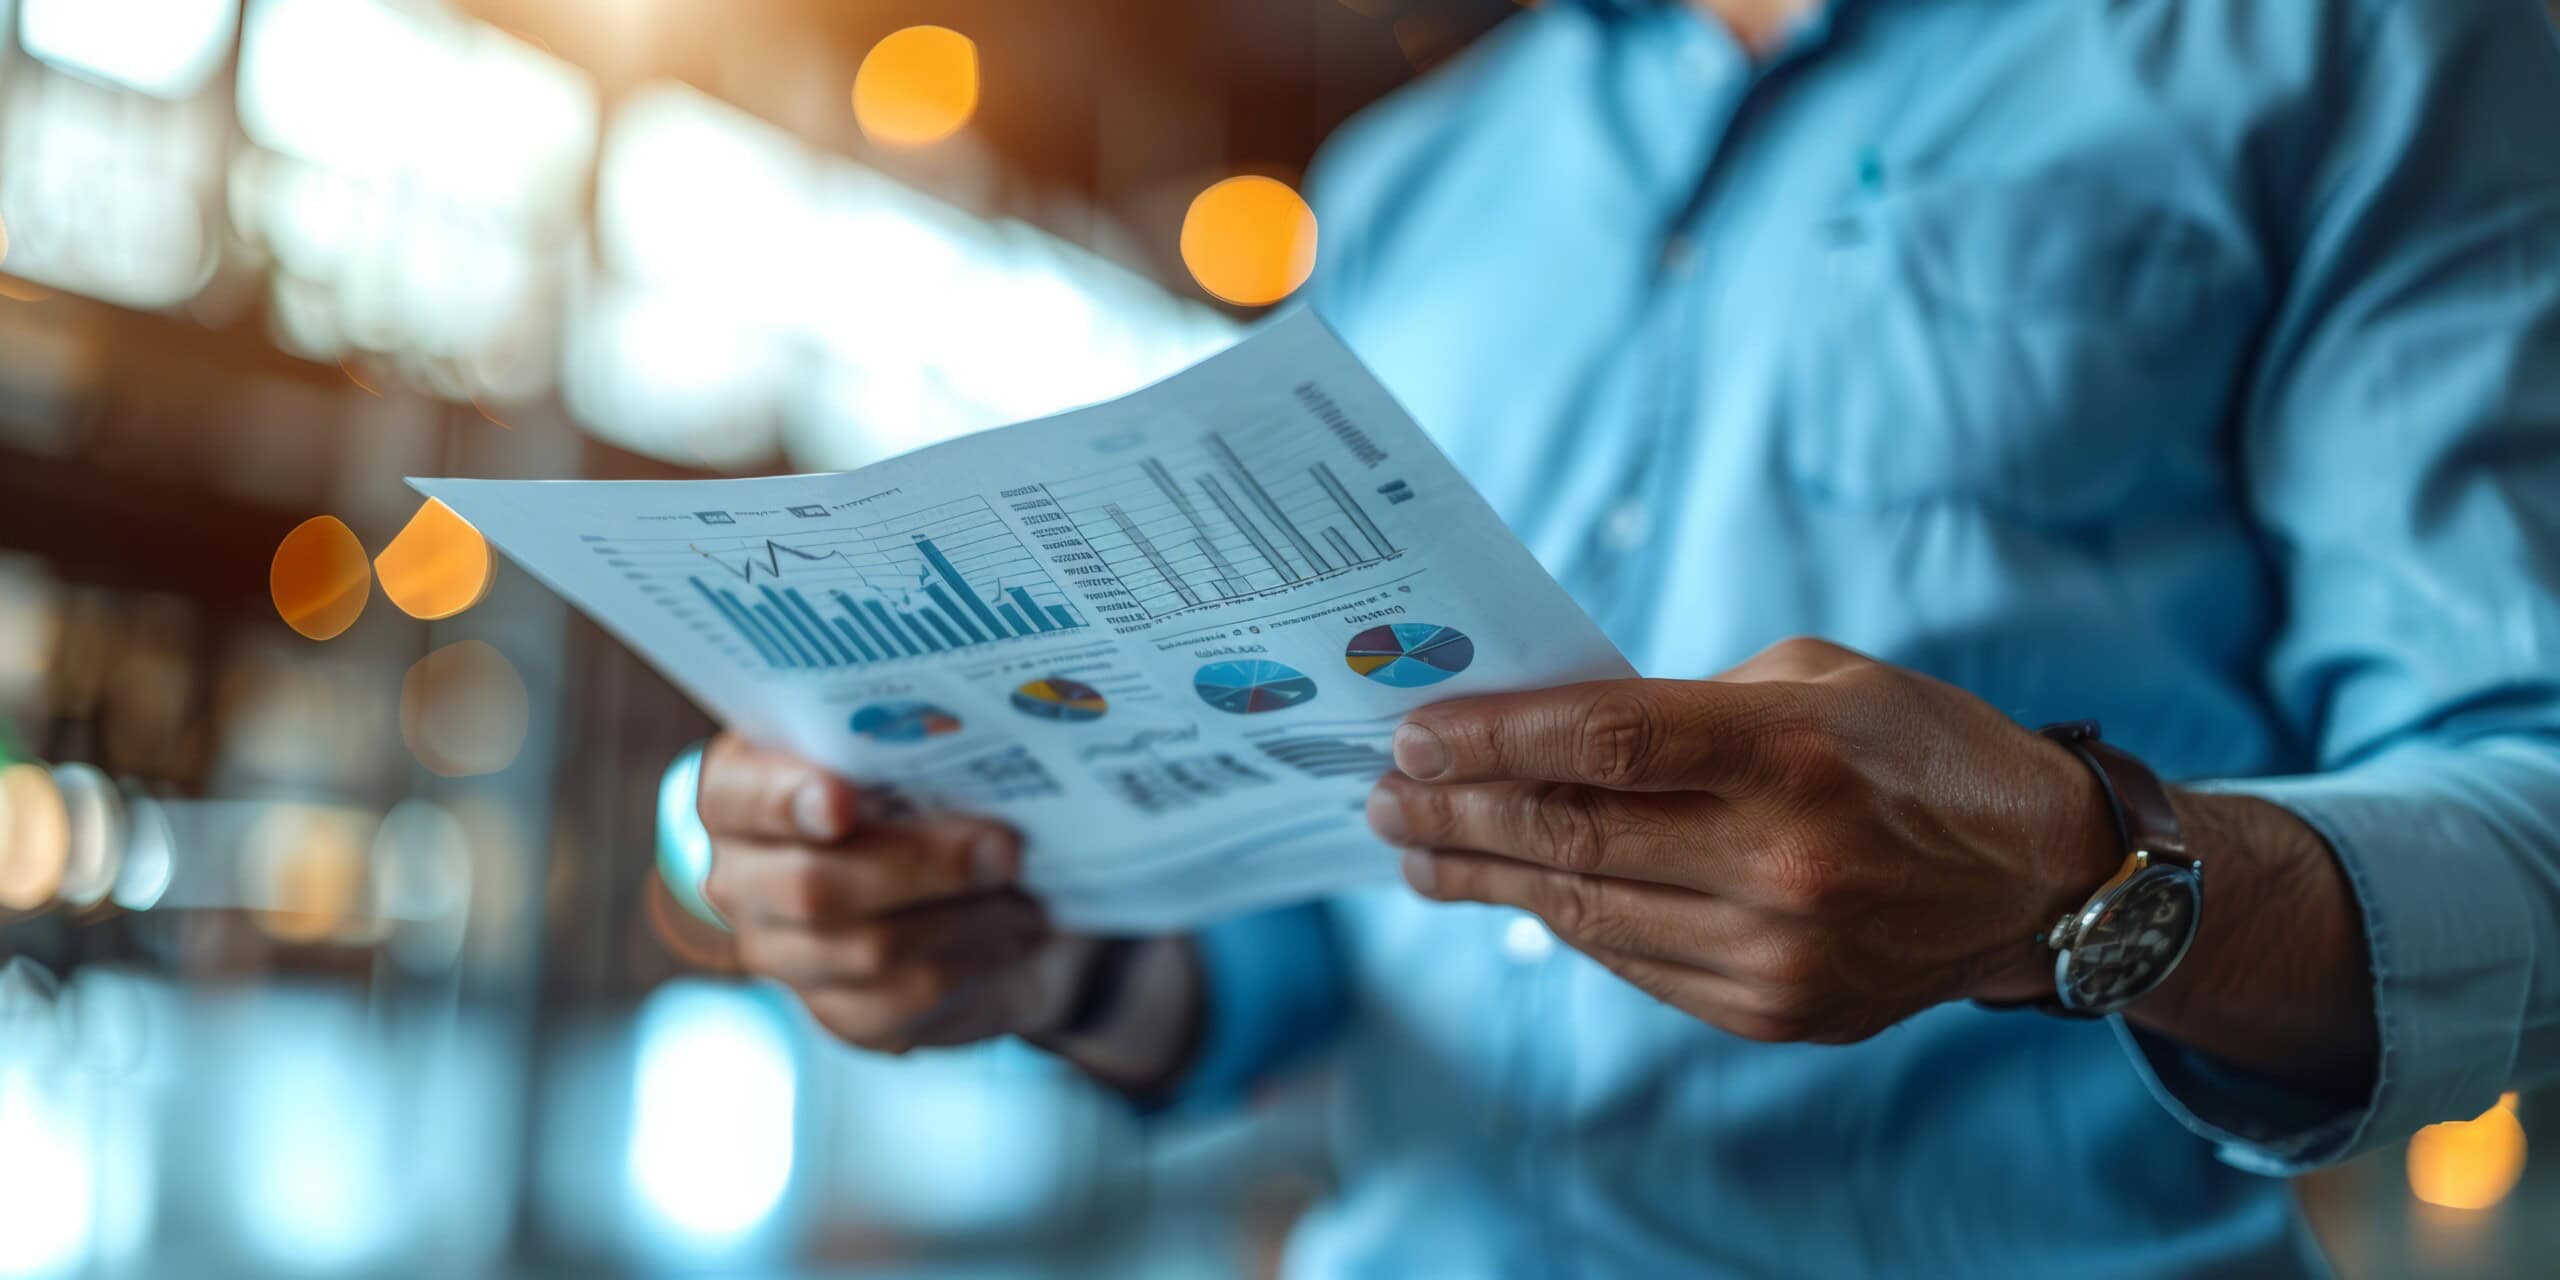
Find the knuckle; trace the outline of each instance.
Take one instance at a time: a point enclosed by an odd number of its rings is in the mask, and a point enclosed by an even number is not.
[[[879,925],[859,925],[843,931],[830,943],[837,968],[849,976],[867,978],[883,973],[895,959],[896,941],[889,929]]]
[[[1761,976],[1777,989],[1800,997],[1820,984],[1828,970],[1827,962],[1820,948],[1808,940],[1795,938],[1782,938],[1768,945],[1761,958]]]
[[[1727,1026],[1728,1030],[1744,1038],[1765,1043],[1795,1043],[1810,1039],[1816,1028],[1802,1015],[1791,1012],[1748,1012],[1734,1015]]]
[[[864,1048],[893,1052],[901,1050],[906,1042],[906,1025],[909,1020],[904,1011],[882,1000],[863,998],[854,1002],[845,1013],[842,1023],[831,1027],[844,1039]]]
[[[1813,635],[1795,634],[1781,639],[1770,647],[1770,655],[1811,666],[1827,665],[1847,652],[1831,642]]]
[[[920,1015],[941,1005],[955,992],[956,977],[949,969],[936,965],[915,967],[902,984],[902,995],[911,1010]]]
[[[1556,864],[1569,870],[1587,874],[1597,872],[1606,860],[1607,839],[1589,791],[1566,785],[1546,785],[1529,793],[1530,825]]]
[[[1544,877],[1539,914],[1556,934],[1580,946],[1611,951],[1603,935],[1608,928],[1603,892],[1598,882],[1588,877],[1552,874]]]
[[[1808,717],[1791,717],[1771,729],[1770,757],[1776,764],[1780,786],[1800,795],[1827,796],[1838,794],[1854,776],[1849,758],[1838,739],[1827,727]]]
[[[794,870],[781,883],[779,906],[795,917],[805,919],[821,919],[833,913],[836,903],[835,885],[822,866],[813,865]]]
[[[1638,778],[1658,748],[1658,729],[1650,702],[1633,689],[1613,687],[1596,693],[1584,706],[1577,727],[1577,774],[1600,786],[1619,787]]]
[[[1456,827],[1451,793],[1444,788],[1416,785],[1404,785],[1396,788],[1395,799],[1407,828],[1407,839],[1425,845],[1442,843]]]
[[[1674,984],[1669,979],[1667,970],[1656,964],[1614,953],[1603,953],[1600,959],[1603,967],[1630,985],[1663,1003],[1672,1003],[1675,995]]]
[[[1845,878],[1839,860],[1825,852],[1812,849],[1782,851],[1766,860],[1764,874],[1771,897],[1781,910],[1800,916],[1817,914],[1836,903],[1843,895]]]
[[[953,822],[936,831],[926,848],[919,850],[919,856],[927,860],[928,874],[934,883],[956,887],[970,885],[978,874],[973,861],[982,842],[995,835],[998,829],[989,824],[973,821]]]

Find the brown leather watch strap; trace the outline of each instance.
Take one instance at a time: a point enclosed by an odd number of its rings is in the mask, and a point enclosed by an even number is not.
[[[2039,731],[2071,749],[2089,765],[2106,790],[2126,853],[2148,852],[2154,860],[2182,866],[2192,863],[2183,829],[2165,786],[2154,772],[2139,759],[2101,740],[2095,720],[2080,720],[2049,725]]]

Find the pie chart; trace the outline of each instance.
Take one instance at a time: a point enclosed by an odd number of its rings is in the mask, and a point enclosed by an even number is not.
[[[1035,718],[1071,722],[1088,722],[1102,718],[1109,708],[1105,695],[1091,685],[1065,677],[1052,676],[1026,683],[1016,688],[1010,695],[1012,705],[1019,711]]]
[[[1396,623],[1369,628],[1352,637],[1344,655],[1351,670],[1381,684],[1404,688],[1430,686],[1466,670],[1476,653],[1471,638],[1454,628],[1424,623]]]
[[[1256,714],[1283,709],[1313,700],[1318,690],[1314,681],[1292,667],[1265,660],[1212,662],[1195,672],[1195,690],[1204,702],[1217,709],[1236,714]]]
[[[911,743],[958,732],[962,727],[961,719],[951,713],[930,703],[910,701],[869,703],[854,711],[850,723],[851,731],[864,738],[881,743]]]

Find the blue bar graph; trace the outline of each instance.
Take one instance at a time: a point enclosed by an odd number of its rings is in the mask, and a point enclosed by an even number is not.
[[[1014,604],[1018,605],[1022,616],[1027,616],[1041,632],[1059,628],[1025,590],[1019,587],[1013,587],[1007,593]],[[1005,616],[1019,627],[1019,617],[1008,611]]]
[[[1021,585],[980,592],[930,538],[913,540],[923,566],[913,594],[890,592],[886,598],[834,588],[812,588],[825,599],[814,601],[797,586],[761,582],[746,592],[692,577],[693,588],[769,667],[788,670],[846,668],[1080,628],[1087,624],[1070,604],[1041,604]]]
[[[903,625],[920,640],[929,652],[942,652],[945,646],[915,615],[901,611],[897,616]]]
[[[737,601],[733,593],[715,592],[698,578],[691,581],[696,590],[744,636],[761,657],[771,666],[780,667],[788,665],[781,653],[759,630],[751,617]]]
[[[854,646],[865,661],[876,661],[879,656],[856,630],[852,623],[844,618],[837,618],[832,620],[835,626]]]
[[[757,604],[752,607],[753,614],[759,619],[766,634],[780,637],[797,660],[793,665],[804,666],[819,666],[824,664],[805,648],[803,639],[793,629],[786,626],[777,610],[771,604]]]
[[[968,616],[959,612],[951,596],[939,582],[926,587],[927,594],[939,608],[940,612],[927,614],[937,627],[948,633],[951,628],[944,623],[954,624],[966,638],[966,643],[984,643],[986,638]],[[1009,633],[996,629],[996,635],[1001,636]]]

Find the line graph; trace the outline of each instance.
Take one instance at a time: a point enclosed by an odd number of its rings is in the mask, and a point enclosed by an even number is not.
[[[766,539],[761,549],[763,570],[767,577],[778,578],[782,576],[781,565],[786,556],[804,565],[813,565],[831,560],[841,561],[849,567],[855,567],[840,548],[823,551],[807,550],[773,539]],[[725,572],[732,574],[744,582],[753,583],[758,563],[757,555],[751,552],[734,564],[719,556],[703,550],[698,544],[693,548]]]

